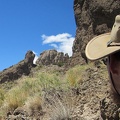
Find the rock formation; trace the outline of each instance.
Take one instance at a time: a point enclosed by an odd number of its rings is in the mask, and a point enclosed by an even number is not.
[[[66,54],[65,55],[61,52],[57,52],[56,50],[52,50],[44,51],[44,52],[40,54],[40,56],[37,61],[37,64],[41,65],[60,64],[62,63],[65,64],[69,61],[69,64],[72,66],[79,64],[86,64],[88,61],[85,55],[85,47],[89,40],[94,37],[100,34],[105,33],[110,31],[114,22],[115,16],[120,13],[120,1],[118,0],[74,0],[74,10],[77,29],[76,30],[76,35],[75,40],[73,46],[73,54],[71,58]],[[74,114],[72,120],[119,120],[120,118],[120,106],[119,101],[114,101],[113,97],[114,98],[113,94],[111,94],[110,85],[110,84],[107,77],[106,79],[107,73],[106,66],[102,67],[98,63],[101,61],[98,61],[98,62],[95,66],[91,68],[87,69],[83,75],[83,80],[80,84],[78,88],[73,89],[74,94],[72,94],[72,99],[67,101],[73,102],[72,101],[74,97],[75,99],[76,105],[75,109],[72,109],[72,113]],[[30,51],[26,54],[25,59],[18,64],[7,69],[0,73],[0,81],[1,83],[6,82],[4,81],[14,80],[22,76],[23,74],[28,75],[33,65],[33,60],[35,55]],[[24,118],[26,113],[20,113],[20,109],[17,109],[14,113],[16,118],[19,114],[23,116]],[[62,100],[62,99],[64,95],[65,94],[61,93],[61,98],[57,90],[57,97]],[[47,101],[52,105],[50,101],[47,96],[46,102]],[[55,97],[55,95],[51,96],[53,97],[50,96],[50,98]],[[104,74],[104,76],[101,75],[102,71]],[[66,93],[65,98],[69,95],[67,94]],[[115,98],[116,99],[120,100],[120,98]],[[55,94],[54,93],[53,90],[51,93]],[[70,92],[70,96],[71,98],[71,94]],[[77,97],[75,95],[76,93]],[[51,94],[46,94],[49,95]],[[66,98],[65,101],[66,103]],[[53,110],[52,113],[53,115]]]
[[[85,48],[90,39],[98,35],[105,33],[110,32],[111,29],[113,25],[116,15],[120,14],[120,1],[118,0],[74,0],[74,9],[76,24],[77,28],[76,31],[76,35],[75,40],[73,46],[73,55],[70,62],[70,65],[73,66],[77,64],[86,64],[88,61],[85,55]],[[107,120],[105,119],[112,120],[119,120],[120,118],[120,106],[119,102],[115,102],[113,99],[113,96],[110,91],[106,89],[106,91],[104,88],[104,92],[107,92],[106,97],[103,98],[100,103],[97,103],[98,107],[99,105],[100,112],[99,116],[101,116],[100,120]],[[82,113],[83,118],[86,118],[86,114]],[[103,84],[102,82],[101,87],[103,86],[105,87],[104,82]],[[89,105],[89,109],[90,107],[93,103],[90,103]],[[94,110],[93,115],[94,117],[94,112],[97,113],[98,109],[96,112]],[[84,105],[82,106],[86,106],[89,102]],[[96,120],[99,119],[95,117],[94,119]],[[93,99],[95,95],[91,98],[92,99]],[[120,100],[119,96],[117,99]],[[109,87],[110,89],[110,86],[106,87],[108,88]],[[94,77],[94,73],[90,73],[93,74]],[[87,116],[90,117],[90,115]],[[91,85],[92,81],[90,84]],[[107,82],[106,84],[108,84]],[[101,94],[103,94],[102,92]],[[88,112],[88,109],[87,110]]]
[[[36,64],[43,65],[48,65],[52,64],[61,66],[67,62],[69,58],[68,54],[63,55],[65,54],[62,52],[58,52],[55,50],[47,50],[43,52],[40,54],[40,56],[37,61]]]
[[[87,61],[84,50],[85,50],[85,47],[89,40],[95,36],[99,35],[100,34],[105,33],[110,31],[112,26],[114,22],[115,16],[119,14],[120,14],[120,1],[118,0],[74,0],[74,10],[76,25],[77,27],[76,32],[76,36],[74,41],[73,48],[72,47],[73,53],[72,58],[70,62],[71,66],[73,66],[77,64],[85,64]]]
[[[25,56],[25,59],[19,62],[19,63],[8,68],[3,70],[4,71],[0,72],[0,83],[3,83],[7,81],[15,80],[19,78],[23,75],[29,75],[31,69],[34,65],[33,66],[33,62],[35,55],[32,51],[28,51]]]

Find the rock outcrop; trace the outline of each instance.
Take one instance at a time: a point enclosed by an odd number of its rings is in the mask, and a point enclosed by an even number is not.
[[[96,61],[95,66],[86,69],[84,74],[82,76],[82,80],[79,84],[78,88],[73,88],[71,92],[69,94],[61,90],[59,95],[58,93],[58,89],[57,91],[53,90],[53,91],[48,90],[48,91],[43,90],[45,102],[48,102],[49,108],[47,105],[46,109],[53,108],[52,112],[55,116],[57,112],[56,105],[60,108],[61,111],[69,110],[68,111],[72,110],[70,115],[73,115],[69,118],[72,120],[119,120],[120,118],[120,99],[119,97],[114,99],[113,94],[111,94],[110,84],[108,80],[106,66],[100,64],[98,60],[98,64]],[[45,51],[44,52],[40,54],[40,56],[37,61],[37,64],[42,65],[59,64],[63,64],[68,62],[72,66],[79,64],[86,64],[88,61],[86,57],[84,52],[86,44],[87,44],[90,39],[100,34],[105,33],[110,31],[114,22],[114,19],[117,14],[120,14],[120,1],[118,0],[74,0],[74,8],[76,24],[77,25],[76,34],[75,40],[73,46],[73,54],[71,58],[66,54],[65,55],[62,53],[55,50],[51,50]],[[28,75],[30,72],[30,70],[33,65],[33,61],[34,55],[30,51],[30,57],[27,53],[25,59],[26,60],[21,61],[19,64],[9,68],[1,73],[0,74],[0,81],[1,83],[6,81],[15,79],[19,78],[22,74]],[[25,110],[25,112],[22,110],[18,108],[13,114],[15,115],[10,115],[7,117],[15,117],[11,119],[16,119],[19,117],[23,119],[30,119],[28,114],[28,117]],[[63,105],[67,105],[66,102],[70,102],[68,109]],[[75,105],[74,109],[71,109],[72,103]],[[56,101],[58,100],[57,104],[54,105],[55,101]],[[39,115],[43,114],[44,113],[39,113]],[[67,97],[72,99],[66,99]],[[60,100],[64,100],[61,103]],[[100,73],[104,73],[103,75]],[[43,107],[45,110],[45,106]],[[114,101],[117,100],[119,101]],[[43,104],[46,105],[48,104]]]
[[[35,55],[32,51],[28,51],[25,56],[25,59],[19,62],[19,63],[8,68],[3,70],[4,71],[0,72],[0,83],[5,83],[3,82],[15,80],[19,78],[23,75],[29,75],[29,74],[31,70],[31,68],[35,66],[33,63],[33,62]]]
[[[76,31],[76,35],[73,46],[73,53],[72,58],[70,62],[70,65],[73,66],[77,64],[84,64],[87,62],[87,58],[86,58],[84,50],[85,50],[85,47],[89,40],[95,36],[99,35],[100,34],[105,33],[110,31],[112,26],[114,22],[115,16],[119,14],[120,14],[120,1],[118,0],[74,0],[74,11],[76,23],[77,28]]]
[[[62,52],[58,52],[55,50],[47,50],[43,52],[40,54],[40,56],[36,62],[36,64],[43,65],[50,65],[51,64],[61,66],[65,64],[69,59],[69,55],[67,54],[63,55],[65,54]]]
[[[114,22],[116,15],[120,14],[120,1],[118,0],[74,0],[74,9],[76,24],[77,28],[76,31],[76,35],[73,46],[73,54],[70,63],[71,66],[73,66],[77,64],[86,64],[88,61],[85,55],[85,48],[87,43],[94,37],[101,34],[105,33],[110,32]],[[107,89],[105,90],[104,88],[104,93],[102,91],[101,95],[102,95],[106,92],[106,96],[101,100],[100,99],[101,97],[97,100],[99,100],[101,101],[96,104],[97,105],[99,110],[93,110],[92,114],[88,115],[88,119],[90,119],[90,116],[95,118],[93,119],[96,120],[98,119],[103,120],[107,120],[105,119],[114,120],[119,120],[120,118],[120,102],[115,102],[113,99],[113,94],[111,94],[110,90],[107,90],[109,88],[110,88],[110,85],[107,87],[102,83],[101,85],[101,89],[103,86],[107,88]],[[94,104],[93,100],[90,104],[89,102],[81,105],[85,106],[89,105],[86,111],[87,112],[88,112],[92,104]],[[100,109],[100,113],[98,115],[102,117],[100,118],[96,118],[98,117],[94,116],[94,112],[96,114]],[[83,118],[87,118],[85,112],[85,110],[83,114],[82,113]],[[94,99],[95,93],[91,99],[91,100]],[[91,76],[95,76],[93,72]],[[120,100],[119,96],[116,100]],[[98,78],[98,74],[97,76],[96,80]],[[92,83],[92,82],[90,82],[90,86]],[[92,77],[92,79],[91,81],[94,79]],[[107,85],[108,84],[107,81],[106,84]],[[93,109],[95,108],[93,107],[92,107]]]

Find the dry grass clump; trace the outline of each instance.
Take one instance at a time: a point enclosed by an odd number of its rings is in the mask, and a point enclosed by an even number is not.
[[[46,116],[43,118],[47,118],[43,120],[72,120],[74,116],[73,115],[76,109],[76,105],[78,101],[78,99],[75,95],[72,90],[69,89],[69,91],[61,91],[63,90],[56,91],[54,90],[50,91],[46,91],[44,95],[45,100],[44,101],[44,107],[46,112],[47,110]]]
[[[76,85],[77,87],[78,83],[82,81],[85,76],[85,70],[91,66],[92,66],[92,63],[88,65],[80,65],[82,66],[78,65],[76,66],[67,71],[66,75],[66,79],[70,85],[71,86],[75,87]]]
[[[43,90],[44,89],[57,88],[59,88],[60,87],[62,83],[61,82],[60,77],[53,73],[54,74],[48,73],[40,73],[38,76],[39,80],[39,84]]]
[[[27,103],[31,103],[28,105],[31,110],[38,109],[40,108],[41,104],[39,100],[39,96],[37,99],[36,95],[42,96],[41,95],[41,93],[43,89],[48,89],[59,88],[61,83],[59,77],[60,76],[56,76],[53,72],[53,74],[45,73],[40,72],[42,73],[37,73],[35,77],[24,77],[18,81],[18,85],[17,83],[16,86],[12,88],[8,91],[5,94],[1,89],[0,92],[0,111],[5,111],[0,113],[2,114],[3,113],[7,113],[9,111],[13,111],[17,108],[23,106]],[[34,98],[34,100],[32,99],[30,98]],[[30,99],[32,100],[29,100]]]
[[[49,116],[50,120],[66,120],[70,119],[70,115],[71,117],[70,112],[72,111],[71,107],[70,109],[68,104],[68,106],[64,103],[62,102],[64,101],[60,101],[59,99],[55,101],[54,102],[53,106],[51,106],[51,111],[49,112]]]
[[[4,99],[3,103],[0,108],[0,111],[2,111],[2,113],[6,113],[1,115],[4,116],[9,112],[11,112],[11,113],[17,108],[23,106],[29,94],[28,90],[27,92],[26,89],[22,89],[22,88],[21,84],[20,86],[17,86],[13,88],[4,95],[5,96]]]
[[[35,111],[39,111],[42,109],[43,97],[43,91],[47,91],[54,90],[54,92],[58,90],[61,90],[67,93],[68,88],[67,90],[66,88],[76,87],[78,84],[78,83],[82,81],[85,74],[84,74],[86,69],[90,67],[90,65],[80,65],[82,66],[77,66],[68,70],[65,75],[61,77],[61,74],[56,72],[52,73],[49,70],[46,74],[46,71],[40,72],[35,72],[33,76],[26,77],[22,77],[24,78],[18,80],[17,84],[15,84],[15,86],[10,88],[7,92],[4,92],[4,90],[0,89],[0,116],[5,116],[4,112],[5,113],[7,113],[9,111],[13,111],[17,108],[22,106],[26,106],[30,112],[30,113],[34,113]],[[64,98],[62,100],[57,97],[58,98],[51,97],[52,104],[51,115],[52,120],[56,120],[58,118],[69,118],[69,114],[70,115],[73,108],[71,105],[74,100],[71,99],[67,97],[68,95],[66,94]],[[64,104],[63,102],[64,100]]]
[[[35,113],[36,112],[42,111],[42,99],[40,95],[36,95],[32,97],[29,97],[25,103],[25,107],[26,107],[29,114],[31,115]]]
[[[1,106],[4,100],[5,96],[4,97],[5,91],[2,89],[0,89],[0,106]]]
[[[26,89],[20,89],[20,87],[16,87],[16,88],[11,90],[11,91],[6,94],[5,99],[5,103],[7,107],[8,111],[12,111],[16,109],[18,107],[23,105],[28,95],[28,92],[24,90]]]

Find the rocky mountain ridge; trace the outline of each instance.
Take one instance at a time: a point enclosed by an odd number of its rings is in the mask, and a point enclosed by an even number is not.
[[[66,52],[65,56],[63,52],[58,52],[55,50],[47,50],[43,52],[40,54],[40,56],[36,62],[36,64],[41,65],[48,65],[52,64],[56,65],[60,65],[60,66],[65,64],[65,62],[66,64],[69,59],[69,56]]]
[[[52,91],[44,91],[45,97],[44,96],[45,102],[48,102],[52,109],[54,102],[55,101],[52,102],[51,98],[55,99],[60,104],[60,108],[62,106],[64,112],[67,109],[62,105],[64,104],[66,105],[63,98],[67,96],[69,96],[70,100],[66,100],[71,102],[74,97],[75,103],[74,109],[72,109],[70,116],[68,119],[73,120],[119,120],[120,118],[120,106],[119,102],[120,98],[114,94],[111,93],[111,89],[109,81],[108,82],[107,71],[106,66],[101,66],[101,61],[94,62],[94,66],[87,68],[83,74],[82,79],[83,81],[79,84],[78,88],[76,87],[71,89],[71,93],[66,95],[62,89],[60,92],[54,90]],[[48,65],[52,63],[54,64],[58,64],[60,62],[65,62],[65,64],[67,59],[67,65],[72,67],[76,65],[84,65],[89,62],[86,57],[84,52],[85,48],[86,45],[91,38],[100,34],[105,33],[110,31],[114,22],[114,19],[117,14],[120,14],[120,1],[118,0],[103,0],[99,1],[93,0],[74,0],[74,10],[76,23],[77,27],[76,31],[76,35],[73,46],[73,54],[71,58],[70,58],[66,55],[64,55],[61,53],[58,54],[56,51],[46,51],[42,53],[40,58],[37,60],[38,64]],[[33,60],[34,56],[33,54],[30,60],[25,57],[25,61],[23,60],[15,69],[14,65],[13,67],[9,68],[10,69],[14,69],[18,71],[24,68],[20,67],[21,65],[25,66],[25,69],[30,67],[29,71],[20,72],[21,74],[16,77],[16,73],[13,70],[12,75],[13,77],[15,74],[15,78],[17,78],[24,74],[28,75],[33,65]],[[9,120],[14,118],[15,119],[19,118],[27,120],[27,119],[31,119],[35,116],[27,116],[26,111],[25,112],[19,108],[12,113],[14,114],[8,114],[7,118],[9,119]],[[8,77],[5,76],[10,73],[6,70],[1,74],[5,74],[2,81],[6,80],[9,81]],[[42,115],[44,114],[40,113],[37,117],[38,119],[39,120]],[[52,112],[52,114],[56,114],[53,111]],[[102,76],[101,73],[105,73]],[[48,117],[46,117],[46,120],[48,120]],[[62,120],[58,118],[59,119],[54,119],[57,120]],[[63,57],[61,60],[61,56]],[[46,115],[48,115],[47,112]],[[62,102],[59,101],[61,100]]]
[[[23,76],[21,75],[29,75],[32,68],[36,66],[33,64],[33,62],[35,55],[32,51],[28,51],[25,56],[25,59],[19,62],[19,63],[8,68],[3,70],[3,71],[0,72],[0,84],[5,82],[8,81],[8,82],[13,80],[17,80],[19,78]]]
[[[69,59],[69,55],[67,54],[63,55],[65,54],[62,52],[58,52],[55,50],[48,50],[44,51],[41,53],[39,58],[37,59],[36,64],[33,64],[34,58],[35,58],[35,54],[31,51],[28,51],[25,56],[25,59],[19,62],[19,63],[8,68],[3,70],[3,71],[0,72],[0,83],[3,83],[7,81],[11,81],[16,80],[21,77],[23,76],[21,75],[29,75],[31,71],[31,69],[37,66],[37,65],[39,66],[43,65],[41,66],[46,65],[44,66],[51,65],[55,65],[62,66],[67,64],[65,63],[67,63]]]
[[[88,61],[85,55],[85,47],[89,40],[95,36],[96,36],[103,33],[110,32],[111,29],[116,15],[120,14],[120,4],[119,0],[104,0],[99,1],[93,0],[74,0],[74,6],[73,4],[75,19],[77,28],[76,29],[76,34],[72,49],[73,51],[72,57],[69,57],[68,54],[65,54],[61,52],[57,52],[56,50],[48,50],[41,53],[39,59],[38,57],[37,64],[40,65],[59,64],[63,65],[64,64],[67,66],[72,67],[78,64],[86,64]],[[2,76],[6,76],[4,75],[10,73],[5,71],[8,71],[15,68],[17,72],[18,71],[20,70],[17,70],[16,65],[11,66],[11,67],[0,72],[0,74],[5,74]],[[18,62],[18,66],[22,66],[24,63],[28,63],[24,60],[19,63]],[[15,80],[20,75],[14,76]],[[30,66],[33,66],[33,61],[31,62]],[[22,74],[24,74],[24,72],[19,73]],[[5,79],[10,77],[4,77]],[[33,60],[34,59],[32,56],[32,59]],[[14,73],[14,69],[13,72],[11,73]],[[29,72],[31,71],[29,70],[28,70]],[[24,70],[24,67],[23,68]]]

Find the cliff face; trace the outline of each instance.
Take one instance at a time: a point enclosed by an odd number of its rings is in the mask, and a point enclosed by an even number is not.
[[[94,37],[101,34],[105,33],[110,32],[114,22],[116,15],[120,14],[120,1],[118,0],[74,0],[74,9],[76,24],[77,27],[76,31],[76,35],[73,46],[73,55],[71,59],[70,65],[73,66],[77,64],[86,64],[88,61],[85,55],[85,48],[87,43]],[[106,82],[101,82],[101,87],[104,92],[98,94],[104,95],[102,94],[106,93],[107,94],[103,97],[96,100],[100,102],[97,103],[97,106],[99,106],[99,110],[97,110],[96,113],[99,112],[100,120],[107,120],[105,119],[114,120],[119,120],[120,118],[120,101],[119,103],[120,99],[119,95],[111,94],[110,89],[108,90],[106,89],[110,88],[110,86],[108,80],[106,79],[107,80],[106,85],[104,83]],[[92,101],[92,103],[84,105],[85,106],[89,105],[89,109],[94,102],[91,100],[94,99],[94,100],[98,97],[94,94],[90,101]],[[86,118],[87,115],[83,113],[82,117]],[[91,116],[95,116],[92,114],[88,114],[89,118]],[[97,77],[94,79],[97,79],[99,75],[99,73],[96,74]],[[92,80],[89,85],[91,85],[93,80],[93,78],[90,79]],[[93,109],[98,107],[93,107],[96,105],[92,106],[92,110]],[[91,76],[94,76],[94,72],[93,73],[92,71]],[[94,86],[94,91],[95,91],[99,88],[96,89]],[[86,112],[90,111],[87,108]],[[95,117],[95,120],[99,119],[96,117]],[[93,83],[93,85],[95,84],[95,80]],[[95,111],[93,112],[94,114],[95,112]],[[101,77],[100,80],[102,79]]]
[[[89,40],[95,36],[99,35],[100,34],[105,33],[110,31],[112,26],[114,22],[115,16],[119,14],[120,14],[120,1],[118,0],[74,0],[74,11],[76,23],[77,28],[76,31],[76,35],[73,46],[73,55],[70,62],[71,66],[73,66],[77,64],[85,64],[87,61],[84,50],[85,50],[85,47]]]

